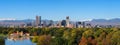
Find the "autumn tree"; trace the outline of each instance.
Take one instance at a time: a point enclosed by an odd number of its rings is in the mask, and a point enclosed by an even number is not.
[[[42,35],[38,37],[38,41],[37,45],[50,45],[51,37],[50,35]]]

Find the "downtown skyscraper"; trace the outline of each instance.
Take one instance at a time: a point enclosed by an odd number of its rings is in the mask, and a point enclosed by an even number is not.
[[[40,27],[41,25],[41,16],[36,16],[36,27]]]
[[[68,15],[66,18],[66,27],[69,27],[70,25],[70,20]]]

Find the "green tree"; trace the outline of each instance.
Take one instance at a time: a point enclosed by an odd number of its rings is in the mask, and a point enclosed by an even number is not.
[[[114,33],[111,38],[112,42],[113,45],[120,45],[120,31],[118,31]]]
[[[38,41],[37,45],[50,45],[51,37],[50,35],[42,35],[38,37]]]
[[[38,41],[38,36],[33,36],[32,41],[32,42],[37,43]]]
[[[0,38],[0,45],[5,45],[5,43],[4,39]]]

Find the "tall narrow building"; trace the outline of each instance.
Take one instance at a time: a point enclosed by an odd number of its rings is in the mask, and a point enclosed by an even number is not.
[[[70,25],[70,21],[68,20],[70,20],[68,15],[66,18],[66,27],[69,27]]]
[[[41,16],[36,16],[36,27],[42,26],[41,25]]]

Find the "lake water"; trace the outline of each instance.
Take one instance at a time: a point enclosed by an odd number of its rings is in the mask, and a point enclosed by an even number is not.
[[[19,40],[14,41],[12,40],[5,39],[5,45],[36,45],[35,43],[31,43],[33,42],[29,39]]]

